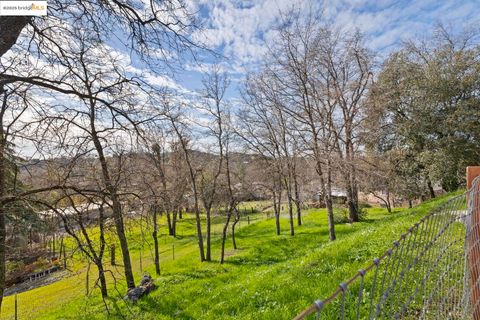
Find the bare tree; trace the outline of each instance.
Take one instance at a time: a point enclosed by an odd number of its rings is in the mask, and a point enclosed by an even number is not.
[[[196,231],[200,257],[200,261],[205,261],[205,254],[203,237],[199,202],[200,197],[197,180],[198,176],[198,168],[196,168],[192,158],[191,151],[189,148],[189,142],[188,137],[185,131],[186,124],[182,119],[182,115],[179,110],[172,105],[174,103],[169,96],[165,96],[162,101],[164,105],[164,113],[173,131],[177,138],[183,154],[187,168],[191,190],[194,201],[194,211],[196,223]]]
[[[276,159],[277,171],[281,180],[280,191],[284,189],[286,191],[290,228],[290,234],[294,236],[294,220],[293,216],[294,204],[297,203],[297,220],[299,225],[301,225],[301,218],[300,207],[296,199],[299,197],[298,190],[298,182],[296,169],[296,165],[298,154],[294,154],[297,144],[297,137],[293,134],[295,133],[294,124],[290,116],[284,111],[282,98],[277,94],[276,83],[272,81],[268,74],[262,74],[255,78],[251,76],[245,94],[249,96],[248,101],[252,104],[263,105],[260,108],[253,106],[259,110],[255,116],[263,120],[263,126],[259,127],[266,129],[268,140],[267,144],[272,146],[273,150],[271,156]]]
[[[0,197],[3,198],[9,193],[7,180],[8,180],[7,164],[9,156],[8,144],[11,142],[12,137],[11,137],[13,126],[26,109],[26,106],[20,107],[20,109],[13,107],[15,98],[21,98],[21,96],[14,97],[18,94],[19,87],[10,89],[9,87],[0,86],[0,94],[2,99],[1,103],[0,118]],[[0,309],[2,303],[3,295],[5,288],[6,264],[6,217],[5,208],[2,202],[0,209]],[[10,111],[13,115],[13,120],[9,121],[7,116]]]
[[[278,133],[278,123],[270,104],[265,99],[256,81],[252,78],[247,83],[243,95],[243,99],[245,103],[245,107],[240,110],[238,117],[240,121],[236,131],[238,136],[242,138],[248,149],[262,156],[267,165],[267,175],[268,183],[272,196],[276,227],[276,234],[280,235],[280,220],[282,193],[285,186],[284,162],[281,144]]]
[[[291,127],[298,132],[307,155],[313,159],[318,177],[322,196],[328,211],[330,235],[331,240],[335,239],[333,219],[332,186],[332,177],[333,169],[332,158],[335,147],[334,141],[335,137],[331,127],[335,106],[330,104],[325,97],[325,83],[322,78],[325,74],[319,68],[317,59],[321,53],[318,49],[322,42],[328,35],[330,30],[319,23],[319,17],[314,11],[300,18],[300,12],[292,12],[289,19],[279,29],[279,40],[271,47],[263,69],[262,84],[259,88],[270,88],[268,99],[295,121],[295,125]]]
[[[392,213],[393,201],[396,193],[401,195],[401,186],[397,182],[397,178],[395,172],[395,168],[391,166],[391,163],[384,157],[372,154],[369,154],[362,157],[363,165],[358,165],[358,171],[360,178],[360,186],[363,191],[370,194],[383,203],[389,213]]]
[[[240,216],[240,214],[237,205],[241,198],[236,193],[233,186],[233,174],[231,168],[230,158],[229,153],[232,134],[230,128],[229,121],[225,125],[226,129],[225,146],[224,144],[225,152],[225,169],[227,196],[226,215],[226,219],[222,231],[222,242],[220,259],[220,263],[223,264],[225,259],[225,248],[228,229],[232,215],[235,213],[236,220],[237,224]],[[235,228],[232,224],[232,238],[234,249],[237,249],[235,238]],[[227,116],[229,119],[229,115],[227,112]]]
[[[143,6],[139,6],[130,1],[122,1],[118,0],[108,1],[95,0],[87,2],[79,0],[53,0],[48,2],[48,14],[44,17],[3,17],[0,23],[0,57],[9,51],[17,42],[22,33],[31,41],[47,45],[52,41],[61,46],[61,42],[56,41],[59,33],[65,31],[68,24],[72,28],[80,28],[89,32],[91,37],[100,42],[107,42],[111,35],[112,30],[117,29],[124,33],[124,38],[121,39],[125,46],[150,63],[170,61],[177,58],[172,52],[193,54],[196,48],[206,49],[203,45],[191,39],[190,34],[199,28],[194,14],[183,0],[151,1]]]
[[[226,155],[225,151],[226,137],[224,120],[226,111],[224,98],[229,82],[227,75],[221,71],[219,65],[214,65],[203,81],[204,88],[202,93],[204,100],[197,108],[204,113],[208,118],[206,122],[200,124],[206,131],[209,136],[215,140],[214,150],[216,155],[215,160],[210,162],[213,166],[205,165],[201,172],[200,187],[200,192],[203,205],[206,215],[206,261],[211,261],[211,221],[212,209],[218,197],[218,190],[221,176],[224,170],[224,163]]]
[[[64,196],[57,199],[57,205],[52,205],[43,203],[43,205],[49,208],[51,212],[61,219],[66,232],[73,238],[77,245],[86,257],[97,267],[98,273],[98,281],[102,297],[104,301],[107,312],[110,312],[105,300],[108,296],[106,277],[106,272],[103,261],[106,245],[105,235],[106,231],[106,214],[105,212],[108,205],[104,199],[96,199],[87,194],[71,193],[67,192]],[[97,234],[91,234],[97,230],[91,226],[98,226],[98,244],[95,240]],[[58,203],[65,204],[65,199],[70,206],[68,207],[58,206]],[[85,202],[78,204],[80,198]],[[91,218],[92,215],[96,215],[95,220]]]
[[[67,87],[76,94],[76,100],[68,101],[44,111],[40,116],[39,122],[46,128],[45,132],[52,132],[58,139],[58,148],[63,149],[65,154],[89,154],[93,152],[98,158],[102,183],[111,205],[116,228],[116,232],[121,246],[127,286],[131,289],[135,286],[123,219],[120,185],[123,173],[123,163],[121,155],[125,150],[119,149],[122,145],[126,148],[131,147],[134,141],[140,137],[141,131],[139,126],[148,120],[148,116],[136,107],[138,96],[147,94],[139,88],[139,83],[132,78],[127,77],[121,66],[121,57],[110,54],[108,48],[99,43],[93,43],[80,31],[73,31],[70,35],[72,39],[76,39],[76,45],[71,47],[68,53],[65,50],[60,61],[65,69],[61,79],[57,81],[59,87]],[[52,95],[58,95],[58,88],[51,91]],[[114,161],[109,160],[109,154],[116,156]]]
[[[327,105],[339,110],[341,116],[337,115],[335,109],[330,115],[329,125],[334,136],[336,152],[343,163],[341,169],[347,194],[347,200],[349,211],[350,221],[354,222],[359,221],[358,206],[358,188],[356,162],[356,156],[358,152],[359,140],[359,130],[365,117],[364,104],[371,81],[372,72],[371,53],[365,48],[360,32],[351,35],[341,30],[325,30],[323,39],[320,43],[319,54],[316,60],[320,65],[324,89],[325,100]]]
[[[32,97],[30,93],[30,86],[22,84],[3,84],[0,82],[0,190],[0,309],[2,304],[5,287],[6,263],[6,256],[7,250],[6,246],[7,230],[6,217],[9,209],[9,205],[15,202],[23,201],[31,196],[51,190],[58,189],[62,185],[45,185],[33,186],[26,190],[19,189],[19,178],[18,171],[19,161],[15,156],[15,152],[13,148],[13,142],[17,139],[28,139],[35,143],[37,136],[30,136],[26,131],[23,119],[28,108],[39,111],[41,108]],[[10,65],[15,65],[19,61],[13,59]]]
[[[152,213],[153,231],[152,236],[154,243],[154,249],[156,272],[160,274],[158,234],[158,215],[165,212],[167,219],[167,224],[169,235],[176,236],[176,227],[188,184],[188,177],[182,149],[176,138],[171,136],[172,133],[159,130],[159,126],[166,124],[163,122],[155,122],[153,131],[146,140],[145,152],[146,156],[139,155],[137,161],[132,170],[136,172],[137,176],[140,171],[143,203],[148,203]]]
[[[83,102],[90,106],[90,111],[66,107],[64,119],[56,118],[53,111],[39,116],[44,119],[55,120],[49,122],[50,129],[58,129],[59,122],[69,123],[68,127],[82,130],[88,133],[101,163],[104,182],[109,191],[116,216],[117,227],[122,245],[127,282],[130,288],[134,285],[121,215],[121,205],[117,195],[116,182],[109,166],[108,154],[103,141],[112,132],[105,128],[96,128],[92,123],[106,120],[105,114],[96,113],[100,104],[111,112],[112,127],[125,128],[138,122],[128,111],[117,109],[115,104],[126,104],[126,97],[118,94],[133,79],[125,80],[115,67],[108,71],[98,65],[96,76],[90,77],[88,67],[92,65],[88,48],[83,47],[75,51],[77,37],[67,40],[64,35],[72,36],[75,30],[86,37],[79,43],[88,38],[89,42],[99,44],[108,42],[113,28],[121,30],[122,35],[119,43],[159,71],[174,67],[174,61],[181,59],[182,54],[193,54],[201,45],[191,40],[190,34],[198,28],[194,16],[183,1],[152,1],[141,8],[129,1],[49,1],[48,16],[39,18],[25,17],[6,17],[0,20],[0,55],[2,59],[0,73],[0,92],[2,96],[12,87],[23,83],[42,90],[45,96],[51,95],[56,100],[60,94],[67,95],[70,99]],[[3,296],[4,282],[4,232],[0,231],[0,295]],[[26,73],[18,64],[12,63],[12,56],[25,57],[26,64],[36,72]],[[5,160],[0,162],[0,185],[4,186]],[[108,50],[104,50],[98,60],[106,61],[110,58]],[[117,79],[107,84],[103,83],[107,75]],[[79,138],[69,143],[86,144],[85,139]],[[4,213],[0,212],[0,230],[4,222]],[[35,139],[46,139],[46,136],[36,135]],[[60,133],[54,137],[66,140]],[[90,126],[86,128],[87,122],[83,121],[90,118]],[[117,98],[104,99],[106,95]],[[58,106],[51,106],[52,111]],[[11,60],[5,62],[4,58]]]

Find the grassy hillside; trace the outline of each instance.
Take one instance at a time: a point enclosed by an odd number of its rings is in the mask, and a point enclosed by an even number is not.
[[[162,276],[155,277],[150,233],[145,224],[138,221],[131,221],[129,228],[131,251],[138,282],[143,271],[151,274],[159,288],[135,305],[125,302],[120,298],[125,292],[121,267],[109,267],[110,298],[106,302],[111,312],[108,317],[97,288],[86,298],[86,265],[80,257],[71,265],[75,275],[52,284],[17,295],[20,319],[122,319],[290,319],[313,301],[331,293],[341,281],[349,277],[389,247],[396,238],[421,217],[445,201],[450,194],[408,210],[397,210],[391,214],[380,208],[369,208],[366,220],[361,223],[337,225],[337,240],[329,243],[326,213],[324,209],[312,209],[305,212],[303,225],[296,228],[296,235],[292,237],[288,235],[287,219],[282,219],[282,236],[275,236],[274,219],[266,219],[264,214],[252,215],[248,225],[246,219],[241,221],[237,236],[238,250],[232,250],[230,238],[227,244],[227,260],[223,266],[218,263],[220,247],[220,235],[223,219],[219,217],[215,219],[213,248],[214,262],[200,263],[194,232],[194,218],[189,215],[179,222],[178,239],[166,236],[164,227],[160,236]],[[13,297],[7,297],[2,312],[2,319],[13,317]],[[90,270],[90,287],[93,287],[96,269],[93,265]],[[142,237],[147,241],[142,249]],[[116,279],[118,291],[113,287]]]

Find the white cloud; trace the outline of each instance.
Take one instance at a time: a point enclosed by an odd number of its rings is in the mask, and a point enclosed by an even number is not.
[[[325,18],[340,27],[351,30],[358,29],[366,35],[367,45],[373,50],[385,53],[389,51],[405,39],[421,35],[431,34],[433,28],[438,22],[451,23],[458,25],[467,24],[478,20],[480,9],[476,0],[461,0],[440,2],[436,0],[410,1],[402,1],[386,0],[382,1],[368,0],[335,0],[323,2],[323,8]],[[291,7],[293,2],[289,0],[240,1],[236,0],[210,1],[201,0],[196,2],[196,8],[204,8],[206,13],[205,22],[206,30],[201,34],[196,34],[197,38],[203,39],[207,44],[220,50],[231,61],[230,67],[240,71],[244,67],[258,62],[266,52],[265,40],[274,42],[275,34],[272,29],[281,17],[281,12],[285,12]],[[308,7],[307,0],[294,2],[296,6],[302,5]],[[312,2],[314,6],[322,6],[319,2]]]
[[[204,3],[208,11],[208,16],[205,22],[206,26],[206,30],[195,36],[199,37],[209,45],[218,48],[223,48],[223,54],[232,60],[237,70],[240,66],[257,61],[266,51],[263,38],[266,34],[271,35],[271,28],[280,20],[280,12],[285,11],[292,6],[292,2],[288,0],[279,0],[252,1],[248,2],[231,0],[233,1],[213,1]]]
[[[179,84],[169,77],[164,75],[158,75],[150,73],[146,73],[144,76],[145,81],[151,85],[175,90],[182,91],[186,90],[186,89],[179,85]]]

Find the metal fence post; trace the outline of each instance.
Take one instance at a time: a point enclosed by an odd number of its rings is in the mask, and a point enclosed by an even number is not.
[[[469,195],[468,204],[468,209],[471,213],[471,227],[469,243],[469,261],[468,261],[471,279],[471,298],[473,317],[474,320],[480,320],[480,283],[478,282],[480,278],[480,252],[479,248],[480,238],[480,195],[478,194],[480,190],[472,190]],[[467,167],[467,189],[470,190],[473,186],[473,180],[478,176],[480,176],[480,166],[476,166],[474,167]]]

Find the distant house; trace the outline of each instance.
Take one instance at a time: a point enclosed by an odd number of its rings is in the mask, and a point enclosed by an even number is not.
[[[347,194],[345,190],[336,187],[332,187],[332,199],[334,203],[339,204],[345,204],[347,200]],[[316,195],[317,197],[316,201],[320,203],[324,203],[323,195],[321,190],[318,190]]]
[[[74,207],[58,208],[56,211],[52,210],[48,210],[39,212],[39,216],[46,218],[57,217],[59,213],[65,216],[70,216],[78,214],[82,214],[97,213],[100,206],[100,205],[93,203],[86,203],[84,204],[80,204]]]
[[[95,203],[87,203],[83,204],[79,204],[74,207],[57,208],[57,210],[49,210],[38,212],[40,218],[45,221],[58,221],[58,225],[60,230],[64,231],[64,224],[63,219],[59,218],[59,214],[63,216],[68,219],[71,216],[82,215],[82,217],[86,223],[91,222],[99,217],[99,211],[100,205]],[[104,213],[106,218],[110,217],[112,213],[109,206],[105,204],[104,209],[105,209]]]

